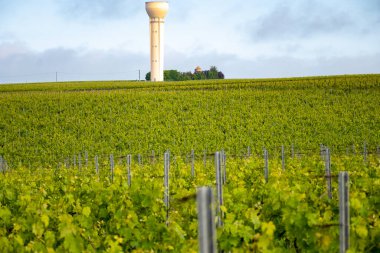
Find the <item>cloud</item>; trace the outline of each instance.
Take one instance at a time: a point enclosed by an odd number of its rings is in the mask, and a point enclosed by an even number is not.
[[[138,79],[138,71],[140,68],[143,75],[149,70],[146,69],[149,62],[148,55],[144,55],[118,50],[91,50],[75,49],[55,48],[40,52],[29,50],[17,45],[6,45],[2,44],[0,47],[0,83],[28,82],[51,81],[55,81],[55,73],[58,72],[58,78],[60,81],[81,80],[133,80]],[[12,53],[8,50],[13,47]],[[141,75],[142,79],[145,76]]]
[[[219,2],[215,0],[205,2],[193,1],[172,1],[170,3],[170,9],[166,25],[165,43],[166,51],[165,68],[183,71],[191,71],[198,65],[205,69],[215,64],[229,78],[291,76],[379,72],[380,66],[378,58],[380,53],[378,43],[380,36],[380,0],[361,1],[355,0],[288,0]],[[18,0],[0,0],[0,82],[9,81],[48,81],[55,80],[55,71],[60,72],[63,80],[135,79],[137,69],[142,69],[143,75],[149,70],[149,50],[148,17],[145,12],[143,0],[42,0],[39,6],[32,1]],[[48,75],[29,75],[24,78],[23,74],[37,74],[48,73]],[[15,76],[4,80],[3,76]],[[118,75],[110,73],[123,73]]]
[[[268,13],[246,24],[246,28],[252,39],[256,41],[275,40],[283,39],[310,38],[322,34],[332,34],[343,30],[353,25],[354,23],[348,13],[334,9],[320,3],[321,2],[308,1],[307,3],[295,4],[290,5],[285,3],[281,3],[277,5]]]
[[[58,81],[85,80],[138,80],[138,70],[141,69],[141,79],[144,79],[145,75],[149,70],[149,56],[118,50],[91,50],[56,48],[41,52],[37,52],[27,49],[21,44],[1,44],[0,49],[0,83],[55,81],[55,75],[58,71]],[[274,57],[262,57],[250,60],[240,58],[231,54],[223,54],[212,52],[195,54],[190,56],[184,53],[169,49],[166,54],[165,69],[176,69],[180,71],[193,71],[195,67],[199,65],[205,70],[214,65],[225,74],[226,78],[255,78],[278,77],[310,76],[323,75],[352,74],[380,73],[380,53],[369,55],[346,57],[322,57],[311,59],[299,58],[290,56]],[[12,53],[3,54],[11,51]]]
[[[16,40],[16,36],[12,33],[8,31],[5,31],[0,33],[0,43],[12,42]]]
[[[8,57],[13,57],[22,54],[27,53],[29,49],[28,49],[24,43],[14,42],[5,42],[0,45],[0,61],[3,60],[10,58]],[[0,42],[2,38],[2,37],[0,34]]]
[[[380,73],[380,54],[373,54],[375,55],[370,55],[346,57],[340,57],[322,58],[310,59],[290,57],[282,57],[262,58],[251,62],[250,65],[253,71],[254,77],[283,77],[306,76],[331,75],[354,74]]]
[[[378,17],[380,17],[380,1],[376,0],[367,0],[365,1],[358,1],[359,3],[365,7],[366,11],[368,11],[375,14]]]
[[[193,22],[189,19],[191,18],[191,13],[196,14],[194,13],[199,13],[199,7],[192,1],[170,1],[169,4],[169,10],[168,14],[166,18],[170,22],[174,22],[177,24],[179,24],[187,22]]]
[[[219,54],[215,52],[211,52],[207,54],[202,54],[194,55],[190,57],[182,53],[172,50],[167,53],[167,69],[178,69],[181,71],[192,71],[198,65],[207,70],[210,66],[214,65],[225,74],[226,78],[257,78],[280,77],[310,76],[325,75],[355,74],[380,73],[380,53],[368,55],[345,57],[323,57],[306,59],[289,56],[273,57],[262,57],[250,60],[240,58],[234,55],[228,54]]]
[[[132,0],[79,0],[81,1],[73,0],[59,0],[57,3],[60,11],[65,17],[91,21],[102,20],[123,19],[135,14],[140,10],[144,8],[144,2],[140,1]]]

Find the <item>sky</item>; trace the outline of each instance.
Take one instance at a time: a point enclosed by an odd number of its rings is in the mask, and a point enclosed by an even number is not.
[[[231,1],[211,0],[173,0],[169,2],[170,9],[165,21],[165,69],[175,69],[181,71],[192,71],[198,65],[205,69],[215,65],[227,78],[261,78],[370,73],[380,73],[380,0],[235,0]],[[0,0],[0,83],[84,80],[135,80],[139,78],[144,79],[149,69],[149,19],[145,10],[145,1],[137,0]]]

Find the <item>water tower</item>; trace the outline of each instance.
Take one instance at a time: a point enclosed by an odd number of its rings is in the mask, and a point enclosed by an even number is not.
[[[151,81],[164,81],[164,19],[169,9],[169,5],[167,1],[153,1],[151,2],[146,2],[146,10],[150,18],[150,53],[151,75]]]

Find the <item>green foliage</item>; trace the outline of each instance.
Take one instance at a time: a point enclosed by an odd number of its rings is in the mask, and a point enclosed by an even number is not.
[[[167,81],[181,81],[196,80],[217,79],[224,79],[224,75],[221,71],[220,73],[215,66],[211,66],[210,69],[205,71],[192,73],[190,72],[180,72],[176,70],[164,70],[164,80]],[[146,74],[145,80],[150,81],[151,75],[151,71]]]
[[[211,66],[209,72],[208,70],[208,74],[207,79],[219,79],[218,71],[216,66]]]
[[[0,252],[54,252],[96,252],[100,251],[121,252],[143,252],[150,251],[198,252],[197,231],[198,227],[195,198],[196,185],[215,185],[215,172],[213,158],[208,159],[205,167],[202,160],[195,163],[195,178],[191,178],[191,166],[179,157],[173,157],[170,173],[170,205],[168,225],[166,225],[166,212],[163,200],[163,159],[142,166],[132,165],[132,186],[128,187],[125,165],[116,166],[113,184],[109,179],[109,164],[101,163],[99,177],[96,173],[92,163],[80,171],[76,168],[41,169],[31,170],[22,168],[0,175]],[[218,248],[226,252],[339,252],[339,218],[337,180],[333,179],[333,198],[329,200],[326,193],[326,181],[324,177],[323,161],[317,156],[310,156],[299,159],[288,159],[286,171],[282,171],[280,159],[275,157],[270,160],[270,175],[268,184],[264,179],[262,158],[253,157],[247,158],[227,159],[227,182],[224,186],[223,227],[217,229],[218,241]],[[363,160],[358,156],[342,156],[332,158],[338,170],[348,170],[350,177],[351,232],[350,243],[352,252],[375,252],[379,250],[380,223],[379,219],[380,183],[378,177],[370,177],[368,171],[373,170],[380,175],[379,158],[370,154],[368,166],[363,166]]]
[[[11,167],[41,165],[51,167],[55,167],[66,158],[86,151],[91,155],[112,153],[117,156],[132,153],[151,154],[152,150],[159,154],[169,149],[175,154],[182,154],[194,148],[196,152],[213,151],[223,148],[230,153],[242,154],[249,145],[253,152],[261,152],[263,145],[269,149],[282,144],[289,148],[293,143],[296,150],[318,151],[320,142],[327,145],[336,151],[345,153],[346,147],[354,145],[359,153],[365,140],[372,149],[380,142],[380,76],[376,75],[365,76],[261,80],[215,80],[182,82],[140,83],[70,83],[0,86],[0,155],[3,155]]]
[[[224,226],[217,231],[219,249],[225,252],[338,252],[339,243],[337,180],[333,177],[333,200],[327,198],[323,163],[318,155],[320,142],[333,149],[332,168],[334,176],[339,171],[348,171],[350,175],[351,252],[378,252],[380,238],[379,209],[380,203],[379,158],[373,152],[380,141],[380,75],[360,75],[354,76],[243,80],[206,80],[183,82],[142,83],[138,82],[92,82],[16,85],[0,86],[0,153],[10,165],[10,170],[0,173],[0,252],[168,252],[197,252],[197,216],[194,198],[197,186],[215,185],[214,163],[210,157],[205,167],[199,159],[195,165],[195,178],[191,177],[185,155],[193,148],[198,156],[224,148],[227,153],[227,183],[224,187]],[[146,156],[153,150],[159,156],[168,148],[172,154],[169,221],[166,226],[166,212],[163,200],[163,160],[157,160],[150,164]],[[143,154],[144,165],[132,167],[132,187],[128,186],[124,161],[116,161],[114,181],[110,182],[109,157],[111,153],[118,157],[128,154]],[[262,157],[230,158],[229,154],[240,157],[245,153],[248,145],[252,152],[261,154],[263,146],[268,149],[271,157],[269,183],[264,182]],[[281,170],[279,145],[285,145],[287,151],[293,144],[296,151],[302,152],[302,157],[291,159],[287,157],[286,171]],[[63,168],[64,160],[80,153],[82,158],[82,168]],[[365,164],[361,154],[364,141],[371,148]],[[95,176],[94,155],[99,155],[100,174]],[[209,72],[201,72],[215,78],[217,68],[211,68]],[[89,154],[89,165],[85,167],[84,150]],[[344,155],[348,146],[351,156]],[[185,73],[186,78],[192,79],[190,73]]]
[[[151,77],[151,72],[148,72],[145,77],[145,79],[146,81],[150,81]]]
[[[181,73],[176,70],[165,70],[164,73],[164,80],[167,81],[178,81],[182,79],[181,74]]]

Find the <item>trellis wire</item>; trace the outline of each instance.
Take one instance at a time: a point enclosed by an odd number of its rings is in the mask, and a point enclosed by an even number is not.
[[[216,253],[217,251],[216,237],[215,226],[213,211],[213,198],[212,189],[209,187],[200,187],[197,191],[197,200],[198,222],[198,232],[199,252],[204,253]]]
[[[339,175],[339,209],[340,231],[340,253],[344,253],[348,250],[349,246],[349,235],[350,237],[349,230],[350,225],[349,202],[349,189],[348,184],[349,180],[349,176],[347,172],[340,172]]]

